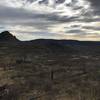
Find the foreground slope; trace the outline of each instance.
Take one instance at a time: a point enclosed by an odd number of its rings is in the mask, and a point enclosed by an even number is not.
[[[40,40],[35,40],[27,42],[20,42],[22,41],[16,42],[10,42],[5,40],[1,42],[0,43],[0,100],[99,100],[100,98],[100,51],[99,42],[84,42],[68,40],[50,40],[38,39]]]

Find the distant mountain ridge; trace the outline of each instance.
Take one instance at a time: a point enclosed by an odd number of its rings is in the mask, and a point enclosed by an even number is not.
[[[35,45],[41,46],[39,45],[44,46],[42,45],[49,46],[53,45],[58,46],[64,46],[68,45],[75,46],[95,46],[95,45],[99,46],[100,45],[100,41],[85,41],[71,40],[63,40],[49,39],[39,39],[27,41],[21,41],[19,40],[8,31],[4,31],[0,33],[0,42],[7,42],[8,43],[19,42],[19,46],[20,44]]]
[[[39,39],[27,41],[21,41],[19,40],[9,32],[7,31],[3,31],[5,32],[0,33],[0,44],[6,47],[6,46],[10,47],[11,46],[16,47],[17,50],[19,47],[19,51],[22,50],[28,50],[30,52],[34,52],[39,54],[42,53],[42,54],[47,53],[63,54],[65,53],[70,54],[85,53],[87,53],[85,52],[92,53],[90,52],[95,53],[95,51],[98,55],[100,52],[99,53],[100,49],[98,49],[100,46],[100,41],[86,41],[70,40],[64,40],[48,39]]]

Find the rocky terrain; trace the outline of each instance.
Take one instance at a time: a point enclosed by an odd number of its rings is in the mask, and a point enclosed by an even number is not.
[[[42,39],[24,42],[17,40],[17,38],[12,35],[7,31],[0,33],[0,100],[100,100],[100,42],[79,41],[69,40],[60,40]]]

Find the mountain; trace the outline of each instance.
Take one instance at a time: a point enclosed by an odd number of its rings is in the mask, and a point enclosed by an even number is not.
[[[29,41],[21,41],[17,40],[14,36],[7,31],[5,31],[0,34],[0,100],[100,100],[100,42],[81,41],[71,40],[62,40],[44,39],[40,39]],[[20,41],[18,42],[13,42],[15,41]]]
[[[0,33],[0,42],[15,42],[20,41],[18,39],[9,32],[7,31],[3,31],[5,32]]]
[[[0,33],[0,42],[13,42],[11,43],[19,41],[20,42],[19,46],[21,44],[22,46],[22,44],[26,45],[24,44],[29,45],[36,45],[41,46],[39,45],[44,46],[42,45],[49,46],[55,46],[62,47],[70,45],[71,46],[99,46],[100,44],[100,42],[98,41],[85,41],[71,40],[63,40],[49,39],[39,39],[28,41],[21,41],[17,39],[14,35],[11,35],[13,34],[8,31],[4,31]]]

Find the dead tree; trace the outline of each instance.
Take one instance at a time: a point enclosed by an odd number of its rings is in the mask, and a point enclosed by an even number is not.
[[[54,71],[52,69],[50,72],[50,79],[53,80],[54,80]]]

